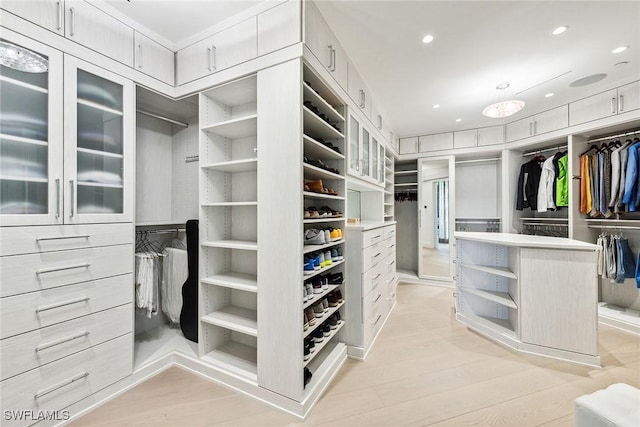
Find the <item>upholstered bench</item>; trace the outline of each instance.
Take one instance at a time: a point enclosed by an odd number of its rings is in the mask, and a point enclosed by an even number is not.
[[[619,383],[611,385],[605,389],[598,390],[592,393],[578,397],[575,401],[575,427],[594,427],[615,426],[636,427],[640,426],[640,390],[627,384]]]

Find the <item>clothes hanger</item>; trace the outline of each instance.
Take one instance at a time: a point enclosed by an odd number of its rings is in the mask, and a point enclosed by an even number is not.
[[[595,149],[596,154],[597,153],[601,151],[600,150],[597,146],[598,145],[592,145],[591,147],[581,154],[579,155],[582,156],[583,156],[589,153],[590,151]]]

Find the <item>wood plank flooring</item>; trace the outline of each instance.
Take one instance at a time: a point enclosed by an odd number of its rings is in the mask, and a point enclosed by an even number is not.
[[[178,368],[172,368],[140,385],[74,422],[72,426],[283,426],[435,426],[573,426],[574,398],[618,382],[624,382],[640,388],[640,337],[600,325],[599,348],[603,366],[599,370],[539,357],[517,354],[470,331],[456,322],[452,314],[453,298],[451,289],[418,285],[401,284],[398,288],[398,303],[366,362],[348,360],[333,384],[304,421],[300,420]]]

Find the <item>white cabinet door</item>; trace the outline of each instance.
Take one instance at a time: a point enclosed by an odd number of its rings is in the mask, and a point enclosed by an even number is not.
[[[213,73],[213,53],[212,49],[213,41],[213,37],[209,37],[182,49],[177,52],[177,73],[176,77],[178,86]]]
[[[1,8],[6,10],[27,20],[61,35],[64,35],[64,0],[3,0],[0,4]]]
[[[618,113],[622,113],[635,110],[640,109],[640,81],[635,82],[618,88]]]
[[[615,115],[617,111],[617,90],[613,89],[581,100],[569,104],[569,125],[573,126],[579,124]]]
[[[134,36],[134,30],[126,25],[87,2],[79,0],[66,0],[66,37],[74,41],[131,67],[134,66],[133,56]]]
[[[300,8],[301,2],[290,0],[266,11],[258,15],[257,21],[258,41],[258,55],[260,56],[300,42],[300,27],[301,13]]]
[[[317,58],[325,67],[329,68],[331,59],[331,51],[328,47],[327,39],[329,30],[321,14],[313,2],[304,2],[305,12],[305,34],[304,41],[306,45]]]
[[[493,127],[480,128],[478,129],[477,144],[479,146],[495,145],[499,144],[503,144],[505,141],[504,126],[491,126]]]
[[[49,224],[62,224],[63,134],[63,113],[62,109],[63,87],[63,56],[61,52],[17,34],[12,35],[2,32],[3,39],[47,58],[49,62],[48,70],[43,73],[35,73],[23,72],[4,67],[0,71],[0,221],[3,226]]]
[[[454,143],[453,132],[444,133],[424,136],[419,136],[419,151],[422,152],[445,150],[454,148]]]
[[[349,95],[355,103],[365,115],[366,117],[370,117],[371,109],[371,97],[365,84],[362,78],[354,66],[350,62],[348,73],[348,91]]]
[[[507,124],[505,129],[506,137],[506,142],[511,142],[519,140],[533,135],[533,116],[531,117],[527,117]]]
[[[378,106],[377,102],[373,99],[372,98],[371,107],[371,121],[373,124],[375,128],[382,132],[383,130],[383,118]]]
[[[403,138],[399,139],[399,154],[412,154],[418,152],[418,137],[412,137],[410,138]]]
[[[568,105],[564,105],[535,115],[533,129],[534,134],[537,135],[557,130],[568,127]]]
[[[335,79],[342,88],[346,90],[348,86],[348,57],[345,51],[332,33],[331,35],[333,38],[329,47],[332,51],[332,58],[330,71]]]
[[[383,142],[380,142],[379,147],[378,162],[379,174],[379,178],[378,182],[384,186],[385,184],[386,179],[385,166],[385,147]]]
[[[360,160],[361,156],[360,137],[360,129],[361,127],[359,119],[350,114],[349,116],[348,135],[348,172],[356,176],[360,176]]]
[[[465,148],[469,148],[477,146],[477,137],[478,133],[476,129],[468,130],[454,132],[454,148],[458,149]]]
[[[134,175],[133,160],[135,135],[134,120],[134,86],[131,81],[96,66],[67,55],[64,59],[65,80],[64,95],[64,112],[65,116],[64,139],[64,223],[87,223],[131,222],[133,218],[133,197]]]
[[[136,50],[135,61],[135,68],[140,71],[148,75],[173,86],[175,83],[174,53],[158,43],[140,33],[135,32],[135,46]]]
[[[256,17],[253,17],[215,34],[213,37],[212,67],[214,72],[216,72],[247,61],[257,56],[257,22]]]

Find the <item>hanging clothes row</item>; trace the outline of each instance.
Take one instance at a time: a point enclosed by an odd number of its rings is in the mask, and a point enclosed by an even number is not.
[[[624,142],[614,141],[598,146],[594,145],[580,155],[580,212],[591,217],[600,217],[609,218],[616,214],[640,210],[640,171],[640,139],[636,137],[633,141],[629,139]]]
[[[611,279],[611,282],[621,284],[627,278],[635,278],[637,287],[640,287],[640,258],[635,257],[625,237],[621,235],[608,235],[603,233],[598,237],[597,244],[600,247],[598,251],[597,267],[598,273],[601,277]]]
[[[549,158],[539,154],[521,166],[518,179],[517,190],[516,210],[522,210],[526,208],[539,212],[545,212],[568,206],[568,184],[567,169],[568,159],[566,151],[562,151]]]
[[[400,192],[396,192],[394,196],[396,202],[413,202],[417,201],[418,197],[418,195],[417,191],[402,191]]]

